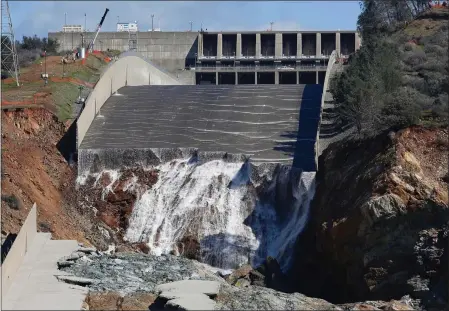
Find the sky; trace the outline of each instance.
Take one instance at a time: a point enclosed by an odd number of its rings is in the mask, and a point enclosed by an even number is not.
[[[37,35],[45,38],[48,32],[61,31],[66,18],[68,24],[76,24],[84,26],[86,13],[87,30],[95,30],[106,8],[110,9],[103,25],[102,31],[115,31],[117,21],[124,22],[130,22],[137,21],[139,29],[145,31],[151,28],[151,15],[154,14],[154,27],[159,28],[163,31],[185,31],[190,29],[189,21],[193,21],[193,30],[197,31],[202,27],[210,31],[255,30],[265,30],[270,28],[270,22],[274,22],[272,30],[355,30],[357,18],[360,12],[359,1],[9,1],[10,13],[17,41],[24,36]]]

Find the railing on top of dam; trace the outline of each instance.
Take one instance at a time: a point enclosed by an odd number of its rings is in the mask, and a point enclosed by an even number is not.
[[[287,71],[285,72],[292,71],[326,71],[328,66],[305,65],[300,66],[208,66],[194,67],[190,67],[190,70],[201,72],[229,71],[233,72],[234,71]]]

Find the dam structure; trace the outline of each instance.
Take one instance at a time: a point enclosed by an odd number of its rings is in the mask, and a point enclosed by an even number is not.
[[[257,267],[269,256],[277,259],[285,272],[291,265],[295,240],[307,223],[310,203],[314,196],[318,154],[324,149],[319,147],[323,105],[330,105],[328,93],[329,77],[338,55],[333,51],[329,58],[323,83],[283,85],[266,84],[250,85],[189,85],[136,53],[126,53],[109,65],[89,96],[77,121],[78,173],[77,183],[83,193],[89,192],[100,180],[107,181],[108,185],[103,184],[102,197],[114,190],[122,176],[128,176],[123,188],[127,191],[138,191],[124,236],[125,241],[132,243],[146,243],[152,254],[183,254],[185,239],[196,241],[198,246],[197,259],[222,269],[234,269],[247,262]],[[139,183],[139,177],[133,174],[133,169],[153,170],[157,176],[157,182],[149,188]],[[327,122],[328,133],[333,130]],[[147,189],[142,193],[136,189]]]
[[[100,32],[95,44],[95,50],[136,51],[143,57],[148,59],[154,64],[165,69],[185,84],[214,84],[218,85],[227,84],[323,84],[327,66],[331,53],[335,50],[341,58],[346,58],[360,48],[361,41],[359,34],[355,31],[276,31],[237,31],[215,32],[210,31],[192,32],[165,32],[157,31],[137,32],[134,37],[127,32]],[[87,32],[80,33],[48,32],[48,38],[57,39],[60,44],[58,52],[70,50],[81,46],[83,37],[85,43],[90,41],[95,33]]]

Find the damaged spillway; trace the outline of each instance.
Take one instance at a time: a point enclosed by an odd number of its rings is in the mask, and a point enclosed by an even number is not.
[[[131,243],[146,243],[151,254],[173,254],[184,255],[193,244],[186,245],[185,241],[195,241],[193,250],[199,260],[220,268],[231,269],[248,262],[256,266],[260,264],[269,256],[276,258],[284,269],[289,266],[294,242],[306,224],[310,202],[314,194],[315,173],[292,170],[287,166],[269,164],[253,165],[248,160],[243,162],[232,162],[220,159],[202,162],[194,156],[184,159],[177,159],[146,169],[158,171],[157,181],[136,199],[128,223],[124,239]],[[115,169],[93,174],[97,183],[101,175],[109,174],[108,184],[104,186],[102,194],[103,199],[108,192],[113,192],[121,173]],[[136,176],[131,176],[123,187],[127,191],[133,191],[141,187]],[[86,184],[86,176],[79,179],[80,185]]]
[[[298,85],[184,86],[127,86],[118,90],[119,96],[110,96],[93,120],[78,148],[79,183],[83,206],[95,211],[97,217],[110,228],[121,233],[121,239],[153,254],[177,254],[196,259],[220,268],[235,268],[244,263],[259,265],[269,256],[276,258],[284,270],[290,265],[293,245],[307,222],[310,202],[314,196],[316,163],[315,150],[318,124],[320,117],[322,85]]]

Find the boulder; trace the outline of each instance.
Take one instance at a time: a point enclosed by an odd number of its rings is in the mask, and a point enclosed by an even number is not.
[[[250,264],[246,264],[235,270],[226,278],[226,280],[229,284],[233,285],[241,278],[247,277],[249,274],[253,269]]]

